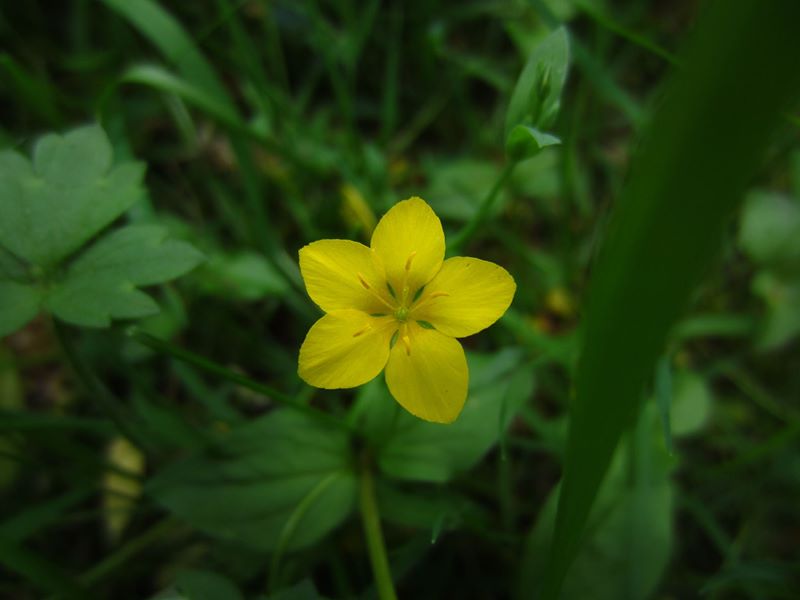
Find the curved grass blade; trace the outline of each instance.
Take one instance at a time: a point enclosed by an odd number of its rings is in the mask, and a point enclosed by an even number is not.
[[[591,281],[581,357],[577,371],[576,396],[570,407],[570,429],[551,561],[544,583],[543,598],[556,598],[571,562],[578,549],[592,503],[622,432],[634,422],[644,385],[663,346],[669,327],[675,322],[712,256],[718,251],[723,230],[761,159],[783,112],[800,93],[800,71],[795,67],[800,45],[795,26],[800,20],[800,4],[791,0],[768,2],[745,0],[736,3],[716,2],[707,6],[681,59],[681,67],[653,119],[620,200]]]

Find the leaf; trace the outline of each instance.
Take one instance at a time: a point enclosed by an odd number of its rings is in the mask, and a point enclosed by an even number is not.
[[[28,273],[24,264],[12,254],[0,246],[0,280],[12,280],[20,283],[24,283],[28,281]]]
[[[9,281],[0,280],[0,337],[4,336],[17,330],[34,318],[39,313],[42,297],[41,290],[32,286]]]
[[[784,345],[800,333],[800,277],[796,279],[777,275],[769,271],[763,271],[758,274],[752,283],[753,291],[764,300],[767,310],[760,328],[757,344],[758,348],[763,351],[771,350]]]
[[[305,579],[287,588],[282,589],[269,595],[265,600],[326,600],[326,597],[320,595],[312,581],[308,579]]]
[[[236,586],[227,578],[213,572],[193,569],[185,569],[178,572],[175,581],[175,586],[184,598],[191,600],[242,600],[243,596]]]
[[[712,395],[706,380],[699,374],[689,371],[680,371],[674,375],[673,388],[673,394],[671,408],[671,429],[674,436],[685,436],[698,433],[705,425],[711,415]]]
[[[492,355],[470,354],[468,358],[470,367],[470,391],[462,413],[453,424],[443,425],[422,421],[403,410],[389,394],[382,379],[365,386],[359,394],[355,413],[363,430],[376,448],[378,464],[383,472],[395,478],[420,481],[443,482],[468,469],[480,460],[499,439],[520,407],[530,398],[534,387],[533,373],[522,361],[523,354],[518,349],[509,348]]]
[[[540,152],[545,147],[561,144],[561,140],[556,136],[542,132],[532,127],[524,125],[517,125],[512,129],[507,138],[506,143],[506,152],[510,159],[516,161],[521,161],[534,156]]]
[[[444,218],[460,221],[469,221],[476,213],[500,174],[500,169],[497,164],[489,161],[467,159],[463,160],[442,162],[434,161],[426,165],[431,178],[431,182],[425,197],[437,214]],[[499,197],[492,207],[490,215],[501,211],[507,198],[507,194],[501,191]]]
[[[800,204],[781,195],[767,192],[752,192],[747,199],[742,214],[738,241],[743,250],[754,260],[763,265],[774,265],[793,262],[795,267],[800,267]]]
[[[282,296],[287,290],[287,285],[285,280],[279,272],[260,254],[253,252],[241,252],[233,254],[218,254],[212,257],[204,267],[196,273],[196,277],[205,291],[222,297],[248,301],[254,301],[269,296]]]
[[[20,154],[8,150],[0,153],[0,244],[15,255],[39,267],[50,269],[67,257],[136,202],[142,195],[141,182],[145,167],[140,163],[129,162],[112,167],[112,153],[108,138],[97,124],[76,129],[64,135],[48,134],[35,144],[33,164]]]
[[[513,128],[521,124],[531,125],[537,128],[545,128],[554,120],[559,108],[560,98],[566,79],[569,62],[569,41],[567,31],[563,26],[551,33],[536,46],[529,56],[512,94],[506,116],[505,129],[505,136],[507,140]]]
[[[194,527],[220,538],[232,540],[259,550],[274,551],[280,544],[288,550],[296,550],[313,544],[342,522],[353,509],[356,493],[356,479],[352,469],[349,442],[346,434],[295,412],[278,410],[234,431],[222,441],[216,452],[202,453],[165,469],[149,482],[146,491],[161,504]],[[291,522],[291,532],[287,526]]]
[[[432,535],[432,543],[436,541],[433,538],[443,531],[457,528],[466,520],[490,523],[491,519],[484,509],[467,498],[444,488],[427,486],[415,486],[407,489],[386,481],[382,481],[378,483],[377,494],[382,519],[402,526],[430,530]]]
[[[711,5],[698,21],[678,71],[649,122],[649,129],[631,165],[631,174],[617,204],[589,284],[583,327],[583,344],[575,380],[575,393],[569,405],[570,424],[561,494],[549,568],[545,572],[544,600],[556,599],[573,558],[578,554],[592,504],[621,436],[640,408],[642,388],[664,344],[669,329],[685,308],[710,259],[717,254],[728,221],[765,152],[784,111],[800,91],[800,72],[791,66],[800,48],[794,25],[800,18],[800,3],[766,3],[751,1]],[[717,69],[722,62],[737,65],[735,71]]]
[[[45,302],[48,309],[61,319],[78,325],[100,327],[108,326],[112,318],[137,318],[158,312],[158,306],[151,298],[135,287],[156,284],[178,277],[195,267],[203,258],[201,253],[185,242],[167,239],[167,229],[153,225],[136,225],[116,230],[103,237],[77,258],[69,268],[63,281],[59,282],[48,294]]]
[[[636,429],[616,451],[612,464],[600,489],[587,523],[586,536],[559,597],[563,600],[616,600],[620,598],[631,600],[644,600],[652,596],[668,564],[673,542],[672,526],[674,493],[670,478],[672,464],[660,439],[657,408],[651,404],[643,411]],[[556,487],[547,499],[527,540],[520,573],[522,586],[520,597],[538,597],[534,590],[541,585],[547,566],[547,556],[554,530],[560,487]]]

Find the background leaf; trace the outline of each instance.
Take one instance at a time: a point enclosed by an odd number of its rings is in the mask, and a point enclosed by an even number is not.
[[[347,436],[340,430],[330,428],[304,415],[285,410],[278,410],[232,432],[214,451],[195,456],[167,468],[150,481],[146,489],[159,503],[193,526],[219,538],[236,540],[258,550],[272,551],[281,546],[288,550],[295,550],[315,543],[349,515],[354,506],[356,485]],[[291,531],[286,530],[289,522],[293,522]]]
[[[374,380],[360,391],[355,412],[365,433],[375,443],[378,463],[383,472],[391,477],[420,481],[443,482],[468,469],[483,457],[504,432],[519,408],[530,398],[534,388],[534,376],[524,363],[520,349],[507,348],[492,356],[469,353],[468,358],[470,373],[469,394],[463,411],[453,424],[441,425],[423,421],[404,411],[390,395],[381,379]]]
[[[15,151],[0,152],[0,244],[17,256],[33,264],[50,269],[67,257],[126,210],[142,196],[141,182],[145,165],[130,162],[111,167],[111,147],[105,133],[98,125],[91,125],[73,130],[63,136],[50,134],[40,139],[35,146],[33,164]]]
[[[167,239],[167,229],[153,225],[124,227],[103,237],[77,258],[68,269],[65,278],[47,294],[46,307],[61,319],[78,325],[101,327],[109,325],[112,318],[137,318],[158,312],[158,306],[150,297],[135,288],[139,286],[156,284],[178,277],[195,267],[203,258],[199,252],[186,242]]]
[[[0,337],[9,334],[23,326],[38,314],[43,295],[40,290],[32,286],[9,281],[0,280]]]
[[[548,35],[533,49],[517,82],[511,97],[506,115],[505,128],[505,136],[507,139],[516,125],[524,124],[543,129],[549,126],[557,114],[562,90],[566,80],[569,61],[569,41],[566,28],[560,27]]]

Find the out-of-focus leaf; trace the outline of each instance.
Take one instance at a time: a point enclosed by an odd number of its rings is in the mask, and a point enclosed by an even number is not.
[[[200,454],[165,469],[148,484],[147,492],[169,510],[195,527],[212,535],[261,550],[272,551],[280,544],[290,551],[312,545],[344,520],[353,508],[356,491],[356,479],[353,472],[348,438],[341,430],[333,429],[304,415],[286,410],[278,410],[234,431],[212,452]]]
[[[378,483],[377,494],[381,516],[384,520],[403,526],[431,531],[431,541],[435,543],[435,539],[441,532],[459,528],[466,521],[490,523],[490,518],[484,509],[467,498],[442,488],[427,486],[421,490],[417,485],[411,490],[386,481]]]
[[[121,214],[141,197],[144,166],[140,163],[124,163],[112,167],[112,146],[102,129],[95,124],[73,130],[64,135],[48,134],[35,144],[33,162],[11,150],[0,152],[0,245],[31,264],[50,269],[68,256]]]
[[[409,414],[398,405],[388,392],[383,381],[379,379],[362,388],[358,398],[355,413],[364,431],[376,449],[378,463],[383,472],[395,478],[422,481],[443,482],[468,469],[481,459],[498,440],[520,407],[530,398],[534,388],[534,379],[531,369],[523,363],[523,353],[515,348],[509,348],[492,355],[469,354],[470,378],[469,394],[462,413],[453,424],[443,425],[423,421]]]
[[[4,336],[17,330],[34,318],[39,312],[42,299],[42,292],[36,287],[11,281],[0,280],[0,337]]]
[[[203,260],[202,254],[185,242],[167,239],[166,229],[152,225],[126,227],[106,235],[85,252],[70,266],[64,279],[48,295],[45,306],[61,319],[78,325],[100,327],[108,326],[112,318],[135,318],[150,315],[158,311],[158,306],[150,297],[138,290],[136,286],[151,285],[170,280],[189,271]]]
[[[240,252],[233,254],[222,254],[214,255],[202,269],[197,272],[195,277],[204,291],[226,298],[238,300],[253,301],[269,296],[282,296],[287,290],[286,280],[262,255],[252,252]]]
[[[280,590],[268,596],[265,600],[326,600],[327,597],[320,595],[312,581],[305,579],[294,585]]]
[[[491,162],[465,159],[441,164],[436,162],[428,167],[432,177],[431,184],[424,196],[440,217],[457,221],[467,221],[475,215],[484,199],[496,181],[500,171],[498,166]],[[502,192],[492,208],[492,215],[503,209],[507,195]]]
[[[671,463],[657,433],[657,410],[652,404],[643,411],[637,430],[617,450],[612,465],[600,490],[588,521],[586,538],[559,596],[564,600],[577,600],[588,598],[599,600],[644,600],[651,597],[668,563],[672,547],[672,523],[673,491],[669,476]],[[527,541],[521,572],[523,598],[542,584],[542,575],[547,567],[547,554],[554,530],[560,488],[558,486],[549,496]]]
[[[559,109],[561,93],[566,79],[569,61],[569,41],[566,29],[562,27],[552,32],[537,45],[531,53],[513,91],[506,116],[505,133],[506,140],[517,125],[531,125],[540,129],[546,128],[552,123]]]
[[[188,600],[241,600],[243,596],[235,584],[225,577],[216,573],[192,569],[185,569],[177,573],[175,580],[175,587],[182,596]]]
[[[560,193],[560,183],[558,175],[558,166],[560,159],[560,148],[556,146],[551,146],[531,158],[517,165],[511,176],[511,183],[514,189],[525,196],[539,198],[557,198]]]
[[[520,161],[533,157],[546,147],[560,144],[561,140],[556,136],[540,131],[533,127],[525,125],[517,125],[511,131],[506,140],[506,150],[507,154],[511,160]]]
[[[109,445],[107,449],[107,456],[108,464],[115,468],[107,471],[104,478],[103,497],[103,514],[106,530],[113,543],[119,539],[130,519],[142,490],[140,477],[144,474],[145,458],[141,451],[124,437],[116,437]]]
[[[769,350],[782,346],[800,333],[800,279],[779,276],[769,271],[763,271],[756,276],[752,283],[753,291],[764,300],[767,309],[757,343],[761,350]]]
[[[778,265],[792,262],[800,273],[800,203],[778,194],[760,191],[749,194],[744,206],[739,233],[739,243],[743,250],[754,260],[763,265]]]
[[[685,436],[698,433],[704,426],[710,417],[712,405],[712,395],[706,380],[700,375],[691,371],[677,371],[674,376],[672,386],[671,419],[671,429],[674,436]]]

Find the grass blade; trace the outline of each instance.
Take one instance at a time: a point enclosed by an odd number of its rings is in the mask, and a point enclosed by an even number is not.
[[[654,117],[619,202],[590,286],[581,360],[578,367],[575,398],[570,407],[570,428],[562,488],[550,564],[544,584],[543,598],[555,598],[581,540],[586,519],[619,438],[636,416],[645,382],[663,346],[668,329],[679,315],[708,262],[717,252],[724,227],[761,159],[782,112],[800,92],[800,73],[793,64],[800,50],[795,24],[800,22],[800,4],[789,0],[766,3],[746,0],[735,3],[714,2],[706,8],[680,62],[682,66]]]

